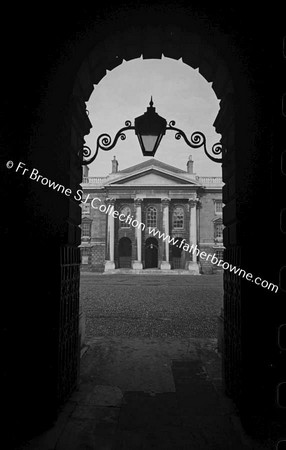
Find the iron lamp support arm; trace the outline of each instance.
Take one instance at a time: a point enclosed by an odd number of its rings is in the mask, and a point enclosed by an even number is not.
[[[224,159],[216,156],[218,155],[223,155],[223,147],[222,143],[218,142],[213,145],[211,150],[212,154],[211,155],[207,149],[206,142],[206,137],[202,132],[198,131],[193,132],[189,140],[184,132],[180,129],[175,126],[175,121],[171,120],[165,130],[175,131],[175,139],[179,140],[179,139],[183,138],[186,144],[190,147],[194,148],[198,148],[203,147],[206,156],[214,162],[221,163]],[[96,142],[96,149],[95,154],[91,157],[92,150],[88,146],[84,145],[81,152],[83,158],[82,165],[89,165],[96,159],[99,149],[106,151],[109,151],[113,149],[117,143],[118,139],[125,140],[126,138],[125,132],[131,130],[135,130],[135,126],[132,126],[131,121],[125,121],[125,127],[121,128],[117,133],[112,141],[111,137],[106,133],[99,135]]]
[[[219,158],[211,155],[207,149],[206,144],[206,137],[202,132],[198,131],[193,132],[189,140],[184,132],[180,129],[175,126],[176,122],[172,120],[166,128],[166,130],[176,131],[175,137],[178,141],[182,137],[187,145],[193,148],[198,148],[203,146],[204,151],[207,157],[213,161],[218,163],[222,163],[223,158]],[[223,147],[222,143],[218,142],[212,146],[212,154],[217,155],[223,154]]]
[[[88,146],[84,145],[82,151],[83,160],[82,163],[84,165],[89,165],[94,161],[97,156],[99,149],[106,151],[109,151],[113,149],[117,143],[118,139],[125,140],[126,138],[125,132],[129,130],[135,130],[135,126],[132,126],[131,121],[125,121],[125,127],[121,128],[117,133],[114,138],[113,143],[111,138],[109,134],[104,133],[98,136],[96,143],[96,150],[94,155],[90,158],[91,154],[91,150]]]

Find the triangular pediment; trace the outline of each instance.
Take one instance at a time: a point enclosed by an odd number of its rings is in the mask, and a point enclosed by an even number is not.
[[[141,171],[145,169],[147,169],[151,167],[156,167],[163,170],[174,173],[179,173],[183,174],[187,172],[183,170],[171,165],[165,163],[161,161],[154,158],[152,158],[140,163],[121,170],[121,173],[129,173]]]
[[[157,166],[147,167],[141,168],[137,171],[133,172],[121,172],[116,179],[110,180],[109,185],[115,185],[138,186],[174,186],[178,185],[199,186],[200,184],[195,180],[190,178],[186,172],[174,172],[168,171]]]

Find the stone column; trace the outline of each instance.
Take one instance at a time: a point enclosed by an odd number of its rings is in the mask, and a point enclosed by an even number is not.
[[[189,235],[189,241],[191,247],[193,244],[193,249],[195,248],[196,250],[197,240],[197,210],[198,198],[193,198],[189,199],[190,216]],[[197,273],[199,273],[199,266],[197,262],[197,254],[193,250],[192,255],[192,261],[188,261],[188,270]]]
[[[163,213],[163,231],[165,235],[169,235],[170,232],[169,227],[169,207],[170,199],[168,198],[164,198],[166,199],[162,199]],[[165,241],[165,257],[162,262],[160,268],[164,270],[170,270],[171,266],[169,262],[169,242],[167,238]]]
[[[136,219],[138,223],[138,225],[135,229],[136,242],[137,248],[137,260],[132,262],[132,269],[139,270],[143,269],[142,260],[142,230],[140,225],[142,222],[142,211],[141,206],[143,199],[141,198],[135,198],[134,201],[136,209]]]
[[[114,216],[113,216],[115,200],[114,198],[111,199],[107,198],[106,201],[107,209],[105,213],[107,214],[107,259],[105,262],[105,271],[113,270],[115,269],[114,254],[114,246],[115,238],[114,231],[115,233],[114,220]]]

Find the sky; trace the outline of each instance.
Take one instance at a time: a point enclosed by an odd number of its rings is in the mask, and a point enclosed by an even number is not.
[[[121,65],[111,71],[107,71],[106,76],[95,86],[90,98],[86,105],[89,112],[89,118],[93,126],[89,135],[85,136],[85,141],[94,155],[97,137],[103,133],[109,134],[113,140],[118,130],[125,126],[125,121],[129,120],[134,124],[134,118],[141,115],[146,111],[152,95],[156,112],[169,122],[174,119],[177,127],[183,130],[189,139],[193,131],[202,131],[206,136],[209,151],[213,144],[220,141],[222,135],[216,134],[213,124],[219,110],[219,102],[211,86],[198,72],[182,62],[168,58],[162,57],[162,59],[136,59],[129,61],[123,61]],[[188,146],[182,137],[179,141],[175,139],[175,132],[167,130],[155,155],[156,159],[184,170],[190,155],[194,161],[194,172],[200,176],[221,176],[221,164],[213,162],[206,156],[202,148],[194,149]],[[98,156],[89,167],[89,176],[107,176],[111,171],[111,161],[115,155],[119,163],[119,171],[151,158],[143,156],[134,130],[128,130],[124,141],[118,140],[117,145],[110,151],[99,150]]]

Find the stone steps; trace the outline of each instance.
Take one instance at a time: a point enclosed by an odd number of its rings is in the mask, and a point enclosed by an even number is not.
[[[156,269],[127,269],[121,268],[123,269],[117,269],[109,270],[105,272],[103,272],[104,275],[117,274],[123,274],[138,275],[136,274],[145,275],[200,275],[197,270],[192,270],[176,269],[172,270]]]

